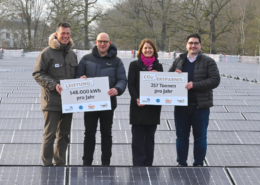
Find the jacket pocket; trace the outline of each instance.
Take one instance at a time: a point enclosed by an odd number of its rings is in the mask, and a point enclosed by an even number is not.
[[[69,64],[70,68],[71,78],[75,78],[76,71],[78,66],[79,65],[75,63],[71,63]]]
[[[54,78],[58,80],[63,78],[64,76],[64,67],[62,63],[54,62],[52,62],[52,63],[49,70],[48,71],[49,74]]]

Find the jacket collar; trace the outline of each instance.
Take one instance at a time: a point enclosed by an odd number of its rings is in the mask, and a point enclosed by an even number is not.
[[[69,43],[68,44],[65,48],[63,47],[61,47],[61,45],[57,39],[57,36],[56,38],[55,33],[52,33],[49,37],[49,45],[52,49],[61,50],[66,49],[68,51],[72,46],[73,48],[74,44],[71,38],[70,39]]]

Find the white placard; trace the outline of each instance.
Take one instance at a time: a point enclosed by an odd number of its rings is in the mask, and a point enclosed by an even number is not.
[[[170,105],[187,106],[188,104],[188,97],[187,99],[188,92],[185,86],[187,83],[188,73],[182,72],[184,73],[166,72],[151,72],[143,71],[141,72],[140,73],[140,104],[153,105]]]
[[[83,112],[92,111],[96,111],[111,110],[111,104],[110,97],[107,93],[109,89],[109,84],[108,77],[97,77],[95,78],[79,79],[61,80],[60,83],[63,89],[61,92],[62,104],[62,113]]]

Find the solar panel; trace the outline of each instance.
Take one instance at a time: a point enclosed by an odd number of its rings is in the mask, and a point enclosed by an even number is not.
[[[11,118],[12,119],[6,118],[0,118],[0,130],[18,130],[20,128],[22,121],[22,119],[18,118],[19,119]]]
[[[260,116],[259,113],[243,113],[243,114],[247,120],[260,120]]]
[[[6,167],[0,167],[0,184],[5,185],[12,185],[17,184],[21,185],[34,184],[41,185],[45,184],[52,185],[60,185],[65,184],[65,180],[66,168],[64,167],[8,167],[4,166]]]
[[[250,105],[254,106],[255,105],[260,106],[260,101],[258,100],[245,100],[246,105]]]
[[[206,158],[207,164],[210,166],[259,166],[260,164],[260,154],[259,156],[260,150],[260,146],[258,145],[208,145],[207,153]]]
[[[154,184],[152,185],[159,184],[157,185],[164,184],[178,185],[182,184],[185,185],[189,184],[196,185],[221,184],[226,185],[231,184],[224,169],[222,168],[208,168],[210,167],[202,168],[189,168],[161,167],[99,167],[69,167],[69,185],[92,184],[104,184],[105,181],[108,184],[130,184]]]
[[[218,120],[218,119],[233,120],[244,120],[244,117],[239,113],[210,113],[209,119],[214,119]]]
[[[41,155],[41,144],[1,144],[0,147],[1,151],[0,162],[1,165],[40,165],[42,164]]]
[[[11,93],[7,96],[10,98],[14,98],[19,97],[25,98],[27,97],[34,98],[39,98],[40,97],[40,93],[36,93],[26,94]]]
[[[260,168],[228,168],[228,170],[232,178],[236,185],[253,185],[260,184]]]
[[[227,108],[229,112],[244,112],[242,113],[248,112],[252,112],[250,113],[255,112],[260,112],[260,107],[258,106],[226,106],[226,108]]]
[[[3,110],[8,111],[12,111],[27,110],[31,110],[33,106],[33,104],[0,104],[0,109],[1,111]]]
[[[0,118],[26,118],[28,113],[29,113],[29,111],[23,110],[21,111],[0,111]]]
[[[218,128],[222,131],[260,131],[260,126],[259,121],[251,121],[245,120],[241,121],[237,120],[215,120]]]
[[[175,144],[155,144],[154,161],[153,165],[156,166],[175,166],[177,165],[176,158],[177,158],[176,153],[176,149]],[[112,147],[112,153],[111,164],[112,166],[116,165],[123,166],[127,166],[132,165],[132,154],[131,145],[129,144],[114,144]],[[70,147],[70,165],[82,165],[83,148],[83,144],[71,144]],[[100,144],[96,144],[96,145],[93,162],[92,165],[100,165],[101,163],[100,159],[101,153],[101,148]],[[190,145],[189,149],[188,164],[192,165],[193,161],[193,145]]]
[[[22,104],[26,103],[24,104],[33,103],[40,103],[40,98],[3,98],[1,103],[7,103],[11,104],[12,103],[18,104]]]

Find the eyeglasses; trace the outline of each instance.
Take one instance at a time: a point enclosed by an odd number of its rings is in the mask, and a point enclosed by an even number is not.
[[[98,44],[103,44],[101,43],[108,44],[109,42],[109,41],[97,40]]]
[[[197,42],[188,42],[189,45],[194,45],[192,44],[196,45],[199,45],[201,43]]]

